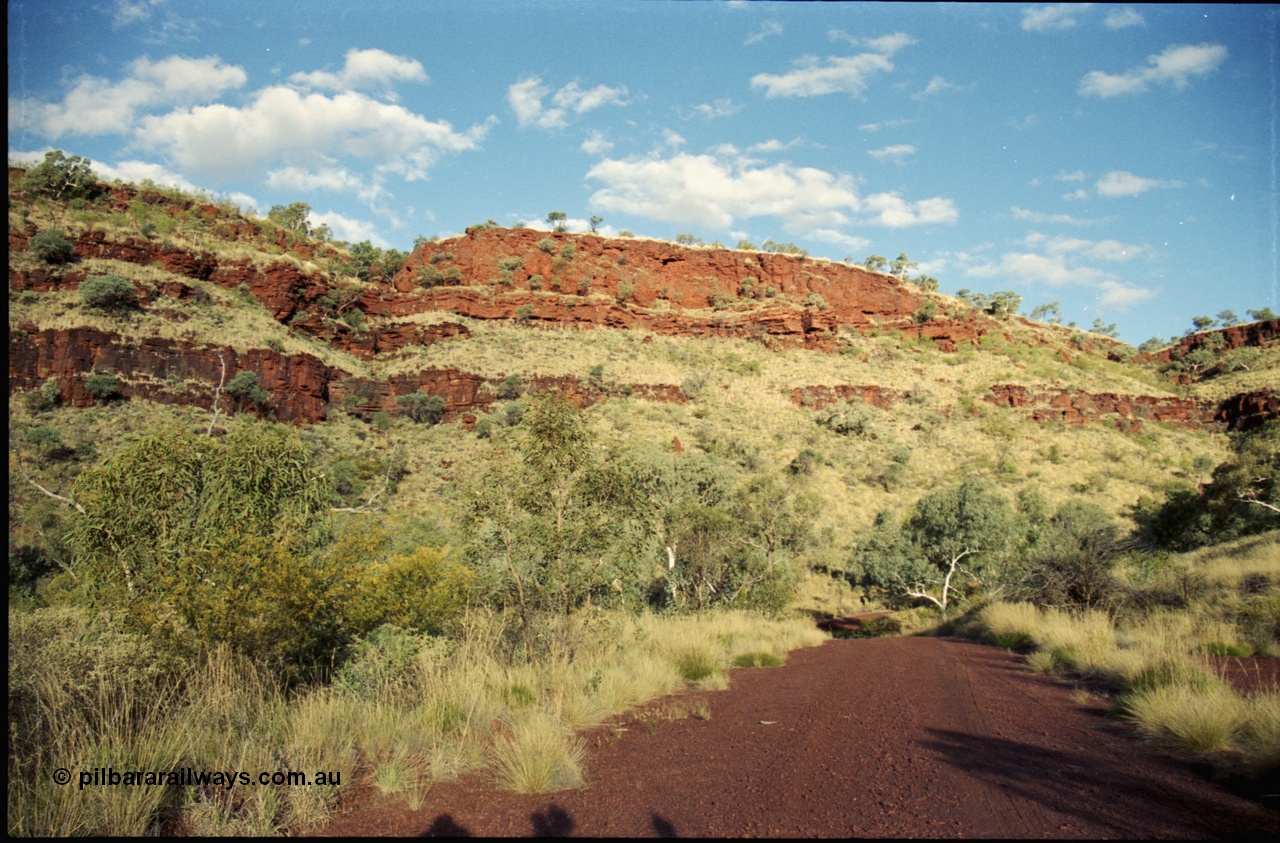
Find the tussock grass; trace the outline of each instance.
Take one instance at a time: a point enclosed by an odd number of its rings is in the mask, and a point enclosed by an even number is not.
[[[583,784],[582,769],[585,750],[581,741],[573,737],[559,720],[544,712],[535,712],[519,719],[497,735],[494,741],[492,768],[496,780],[501,787],[520,793],[538,793],[579,787]]]
[[[1212,757],[1219,765],[1262,776],[1280,765],[1280,688],[1240,693],[1227,684],[1206,656],[1246,654],[1254,648],[1248,639],[1260,609],[1264,613],[1280,583],[1280,534],[1270,533],[1182,555],[1167,562],[1148,579],[1148,593],[1178,595],[1183,604],[1179,609],[1160,605],[1113,616],[1095,611],[1068,612],[1025,604],[992,603],[978,612],[970,630],[984,640],[1002,646],[1027,644],[1035,648],[1027,657],[1028,666],[1039,673],[1074,675],[1095,690],[1100,687],[1116,695],[1112,711],[1130,720],[1145,737],[1159,744]]]
[[[503,786],[532,793],[581,785],[583,746],[573,734],[635,706],[685,688],[679,659],[690,653],[685,669],[712,670],[697,682],[702,689],[726,686],[724,666],[748,653],[766,663],[797,647],[819,644],[827,637],[803,620],[775,620],[735,611],[676,617],[601,612],[571,660],[552,656],[536,664],[512,663],[500,619],[487,614],[470,617],[454,639],[419,638],[418,654],[396,676],[364,671],[370,681],[284,692],[274,677],[223,650],[166,678],[148,667],[155,662],[147,641],[119,633],[95,632],[85,611],[44,608],[33,613],[10,612],[10,718],[31,733],[16,732],[9,764],[8,832],[21,835],[155,833],[161,820],[178,818],[192,833],[263,835],[312,829],[328,819],[339,795],[364,769],[379,789],[418,805],[431,782],[486,767]],[[50,773],[59,765],[74,770],[108,767],[158,770],[185,767],[212,770],[338,772],[342,786],[213,788],[182,792],[161,788],[55,786]],[[710,717],[709,707],[694,706],[684,716]]]

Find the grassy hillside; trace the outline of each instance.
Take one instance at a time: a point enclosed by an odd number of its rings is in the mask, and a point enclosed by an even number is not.
[[[355,777],[418,802],[431,780],[485,767],[505,786],[534,790],[573,785],[580,767],[573,730],[689,682],[722,683],[727,664],[764,664],[817,639],[811,617],[871,606],[909,607],[907,626],[936,626],[935,602],[974,609],[996,595],[1033,601],[1041,611],[1143,613],[1194,581],[1204,634],[1273,657],[1256,608],[1275,594],[1274,566],[1197,579],[1198,559],[1171,552],[1264,531],[1279,497],[1276,421],[1245,437],[1211,420],[1219,401],[1280,383],[1276,343],[1159,360],[1099,335],[995,313],[895,278],[856,276],[893,292],[885,300],[934,303],[916,314],[860,314],[857,328],[797,291],[683,309],[676,294],[644,306],[682,318],[654,331],[555,322],[513,304],[546,294],[531,276],[419,279],[438,243],[405,253],[313,239],[282,214],[256,219],[228,205],[147,185],[100,185],[54,199],[10,169],[10,639],[10,833],[293,832],[320,823]],[[332,763],[343,784],[238,800],[197,788],[86,796],[47,785],[51,763],[83,768],[124,764],[294,769]],[[812,320],[812,335],[687,336],[672,328],[760,314],[771,307]],[[619,293],[557,292],[564,309],[640,307]],[[751,257],[802,285],[814,276],[798,256]],[[920,337],[931,312],[972,333],[972,341]],[[428,307],[440,290],[470,304],[466,313]],[[1223,552],[1273,553],[1274,536]],[[930,567],[927,588],[906,575]]]

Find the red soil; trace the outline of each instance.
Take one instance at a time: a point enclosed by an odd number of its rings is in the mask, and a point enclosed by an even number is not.
[[[1259,834],[1280,828],[1280,813],[1231,794],[1192,772],[1186,761],[1142,744],[1125,724],[1106,718],[1104,703],[1076,704],[1066,686],[1028,671],[1017,655],[971,642],[932,638],[841,640],[791,654],[785,667],[733,671],[730,690],[684,694],[679,703],[706,702],[710,719],[645,720],[636,712],[588,735],[587,786],[554,794],[520,795],[495,790],[483,775],[434,786],[420,811],[408,810],[403,799],[360,790],[323,835],[576,836],[1057,837],[1196,838]]]

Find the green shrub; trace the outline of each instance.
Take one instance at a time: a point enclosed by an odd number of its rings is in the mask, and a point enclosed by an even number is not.
[[[28,249],[42,262],[53,264],[70,262],[75,256],[73,244],[58,229],[51,229],[37,233],[28,242]]]
[[[505,378],[498,387],[496,393],[496,397],[501,400],[513,400],[520,397],[524,390],[524,382],[522,377],[517,373],[512,373]]]
[[[397,397],[397,404],[403,408],[406,415],[416,422],[431,424],[437,424],[444,414],[447,408],[447,401],[441,396],[428,394],[421,392]]]
[[[697,647],[684,650],[676,654],[674,660],[676,668],[683,680],[690,681],[698,681],[708,678],[719,671],[719,663],[713,654],[705,648]]]
[[[877,422],[880,412],[859,401],[843,401],[819,413],[816,420],[821,425],[838,434],[869,439],[877,439]]]
[[[124,311],[136,305],[135,289],[132,282],[114,273],[86,278],[79,287],[79,292],[82,303],[90,308],[106,311]]]
[[[271,393],[259,386],[258,375],[254,372],[245,370],[236,374],[226,386],[227,393],[236,398],[238,402],[255,405],[259,407],[265,406],[271,397]]]
[[[115,375],[100,373],[91,375],[85,379],[85,388],[93,398],[105,401],[117,397],[119,393],[119,382]]]

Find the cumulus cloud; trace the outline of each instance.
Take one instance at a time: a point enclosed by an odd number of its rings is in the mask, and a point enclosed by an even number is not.
[[[903,163],[905,159],[917,151],[915,146],[908,144],[897,144],[888,146],[875,150],[868,150],[868,154],[880,161],[891,161],[899,164]]]
[[[997,259],[971,265],[965,271],[966,276],[983,278],[1000,277],[1026,284],[1045,284],[1056,287],[1073,286],[1097,289],[1100,305],[1121,311],[1153,297],[1156,293],[1146,288],[1123,282],[1112,271],[1096,266],[1094,262],[1123,262],[1151,251],[1146,247],[1107,239],[1096,241],[1074,237],[1050,236],[1035,232],[1026,237],[1024,243],[1028,250],[1006,252]]]
[[[1090,8],[1094,4],[1088,3],[1063,3],[1044,6],[1032,7],[1024,10],[1021,27],[1026,32],[1056,32],[1073,28],[1077,25],[1076,15]]]
[[[9,112],[10,123],[47,138],[56,139],[67,134],[95,135],[127,132],[135,126],[138,113],[145,110],[154,111],[177,105],[188,105],[214,100],[226,90],[244,86],[248,76],[242,68],[224,63],[216,56],[193,59],[177,56],[171,56],[154,62],[145,56],[130,63],[126,78],[116,82],[86,74],[78,78],[60,103],[46,103],[31,99],[11,102]]]
[[[421,180],[442,155],[477,149],[492,124],[492,120],[459,133],[446,121],[431,121],[398,105],[379,102],[357,92],[344,92],[331,97],[320,93],[304,93],[288,86],[272,86],[257,92],[243,108],[219,104],[176,110],[165,115],[144,117],[136,134],[135,146],[162,152],[181,167],[217,178],[228,178],[277,164],[312,169],[340,155],[379,162],[377,172],[398,174],[407,180]]]
[[[1074,182],[1083,181],[1086,176],[1083,170],[1077,170],[1069,173],[1061,172],[1053,177],[1055,180],[1065,182]]]
[[[954,223],[960,216],[952,200],[938,197],[911,202],[903,199],[896,193],[880,193],[866,196],[862,208],[871,215],[868,222],[890,228],[899,228],[917,225]]]
[[[1099,285],[1102,293],[1099,299],[1099,305],[1118,310],[1126,310],[1134,305],[1151,299],[1156,296],[1156,292],[1147,288],[1134,286],[1112,281],[1106,281]]]
[[[380,86],[385,87],[396,81],[427,82],[428,78],[420,62],[391,54],[379,49],[351,49],[346,54],[343,69],[336,73],[321,71],[294,74],[289,77],[290,82],[306,87],[339,91],[350,91]]]
[[[1098,180],[1095,185],[1098,195],[1109,198],[1135,196],[1155,188],[1170,188],[1183,186],[1182,181],[1152,179],[1138,176],[1126,171],[1111,171]]]
[[[586,153],[592,155],[598,155],[609,151],[613,148],[614,143],[606,138],[604,134],[597,130],[591,130],[586,138],[583,142],[580,147]]]
[[[843,229],[857,222],[892,227],[954,221],[959,216],[951,200],[937,197],[911,202],[888,192],[860,198],[853,176],[783,162],[767,166],[726,149],[697,155],[681,152],[666,157],[656,156],[600,161],[586,176],[605,185],[590,197],[593,208],[642,216],[671,223],[702,226],[708,229],[729,230],[742,220],[761,217],[776,217],[788,233],[810,235],[821,230],[825,241],[853,244]]]
[[[890,71],[895,67],[889,58],[900,49],[917,41],[903,32],[869,39],[854,39],[839,33],[832,33],[832,37],[841,37],[871,50],[857,55],[827,58],[824,63],[814,56],[806,56],[796,60],[796,69],[784,74],[759,73],[751,79],[752,89],[763,89],[766,98],[783,97],[809,97],[844,92],[861,99],[873,75]]]
[[[1168,47],[1158,55],[1149,56],[1146,65],[1134,68],[1120,74],[1111,74],[1097,70],[1088,72],[1080,82],[1078,91],[1081,95],[1108,98],[1119,95],[1145,93],[1152,84],[1170,85],[1178,90],[1186,89],[1192,77],[1207,75],[1221,66],[1228,56],[1228,48],[1219,44],[1202,43],[1198,45],[1176,45]]]
[[[1113,31],[1133,26],[1142,26],[1146,24],[1142,15],[1132,7],[1127,7],[1111,11],[1104,20],[1104,24]]]
[[[312,224],[329,226],[336,239],[357,243],[368,240],[371,244],[380,248],[390,248],[390,243],[380,236],[376,225],[368,221],[351,218],[335,212],[313,212],[309,216],[309,220]]]
[[[508,88],[508,103],[517,117],[518,124],[522,127],[529,126],[545,129],[561,128],[569,124],[571,115],[575,117],[605,105],[626,105],[627,87],[612,88],[602,84],[586,90],[580,88],[576,81],[572,81],[553,94],[550,88],[544,85],[540,77],[533,76],[520,80]],[[543,100],[551,94],[551,106],[544,105]]]
[[[105,180],[117,180],[122,182],[139,183],[149,180],[159,186],[174,187],[192,193],[201,193],[202,189],[193,184],[184,177],[156,163],[133,160],[125,160],[112,165],[95,161],[92,165],[92,169]]]

